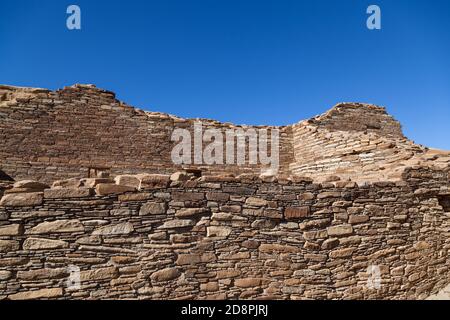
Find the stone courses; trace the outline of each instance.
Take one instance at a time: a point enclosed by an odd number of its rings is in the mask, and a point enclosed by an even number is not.
[[[276,178],[271,182],[265,182],[256,176],[248,182],[248,176],[243,180],[223,181],[221,176],[200,177],[185,181],[173,181],[166,187],[147,188],[143,190],[121,190],[105,195],[91,187],[90,193],[74,198],[71,193],[61,192],[58,199],[52,191],[61,187],[46,188],[41,203],[25,207],[13,201],[1,206],[0,237],[0,299],[318,299],[424,299],[445,287],[450,276],[448,251],[450,247],[450,214],[439,204],[450,197],[448,171],[417,167],[407,169],[402,176],[403,181],[355,185],[342,185],[337,182],[318,183],[297,177]],[[66,287],[69,264],[80,268],[81,288],[75,289]],[[381,289],[372,289],[367,286],[369,266],[377,266],[381,272]],[[22,199],[19,192],[6,195],[14,195]]]

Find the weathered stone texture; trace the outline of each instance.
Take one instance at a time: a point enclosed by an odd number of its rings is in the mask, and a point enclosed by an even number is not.
[[[282,183],[255,179],[214,180],[192,179],[189,187],[177,185],[122,194],[90,195],[74,198],[72,193],[60,193],[58,197],[45,197],[36,206],[0,206],[0,212],[5,213],[0,225],[0,282],[7,284],[0,293],[0,298],[17,299],[141,298],[152,299],[173,299],[186,297],[232,299],[422,299],[444,287],[450,274],[448,251],[450,247],[450,218],[446,201],[450,197],[447,171],[417,168],[406,170],[402,182],[350,186],[336,182],[315,183],[307,179],[290,178]],[[382,290],[372,290],[366,284],[374,265],[381,271]],[[80,269],[80,287],[67,287],[74,266]],[[414,192],[426,188],[428,192]]]

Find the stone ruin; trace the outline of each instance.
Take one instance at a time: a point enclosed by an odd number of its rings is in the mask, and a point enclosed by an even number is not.
[[[280,169],[277,175],[261,174],[261,165],[174,165],[169,154],[174,146],[170,136],[175,128],[193,129],[194,119],[183,119],[165,114],[138,110],[116,99],[114,93],[88,85],[76,85],[56,91],[0,85],[0,299],[425,299],[450,283],[450,173],[450,153],[418,145],[403,136],[400,124],[378,106],[354,103],[340,103],[323,115],[290,126],[257,128],[279,129],[280,134]],[[220,129],[249,127],[201,119],[208,127]]]

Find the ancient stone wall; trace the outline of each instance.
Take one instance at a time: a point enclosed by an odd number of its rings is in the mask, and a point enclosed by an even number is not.
[[[86,85],[77,85],[53,92],[48,90],[0,86],[0,140],[2,144],[0,148],[0,169],[16,180],[31,179],[48,182],[71,177],[88,177],[89,168],[109,169],[113,174],[136,173],[171,173],[183,167],[172,162],[171,153],[175,142],[170,141],[175,128],[185,128],[193,132],[194,119],[183,119],[165,114],[143,111],[129,106],[116,99],[114,93]],[[280,135],[280,173],[284,173],[293,159],[292,144],[292,132],[290,127],[280,127]],[[245,165],[196,165],[192,167],[211,173],[261,173],[261,165],[250,165],[247,160]],[[229,129],[234,129],[264,128],[269,130],[269,134],[274,127],[257,127],[237,126],[204,119],[200,119],[205,128],[217,128],[224,132]],[[246,154],[248,158],[248,139]]]
[[[15,299],[45,298],[54,299],[96,299],[119,298],[158,299],[181,298],[204,299],[408,299],[423,298],[445,286],[450,275],[450,215],[448,204],[450,189],[448,170],[436,170],[418,167],[404,171],[402,181],[362,184],[346,181],[319,183],[300,177],[281,178],[267,177],[264,181],[255,176],[245,175],[238,178],[222,176],[209,176],[187,180],[186,176],[145,175],[117,177],[115,184],[107,179],[92,179],[60,181],[50,188],[35,182],[23,182],[6,191],[0,202],[0,298]],[[68,280],[79,267],[80,287],[69,285]],[[380,288],[375,276],[379,270]]]

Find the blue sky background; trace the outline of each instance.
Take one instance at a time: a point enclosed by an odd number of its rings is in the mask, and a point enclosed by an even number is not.
[[[324,112],[337,102],[354,101],[383,105],[403,124],[406,135],[418,143],[450,150],[450,0],[315,0],[305,1],[269,0],[154,0],[140,1],[72,0],[6,1],[0,0],[0,83],[56,89],[76,83],[90,83],[116,92],[119,99],[143,109],[170,113],[185,117],[202,117],[243,124],[291,124]],[[71,4],[80,5],[82,12],[82,31],[69,31],[66,27],[66,7]],[[366,28],[366,8],[371,4],[380,5],[382,12],[382,31],[371,31]]]

